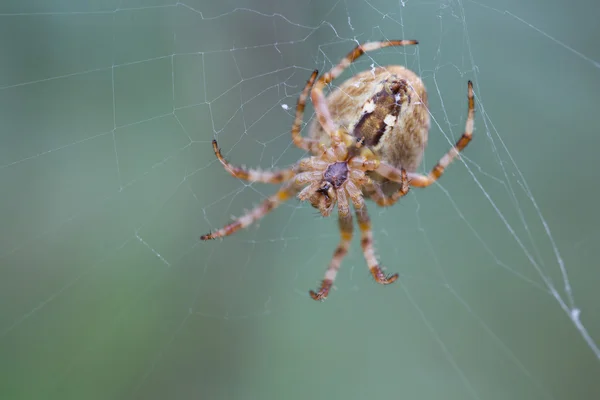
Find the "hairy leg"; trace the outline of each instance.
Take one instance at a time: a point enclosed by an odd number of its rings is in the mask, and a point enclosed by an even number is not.
[[[328,72],[322,75],[316,82],[311,92],[311,97],[318,120],[325,131],[329,134],[334,142],[336,139],[337,128],[334,123],[329,112],[323,90],[325,86],[335,79],[354,61],[362,55],[367,52],[390,46],[400,46],[415,45],[419,43],[415,40],[391,40],[393,41],[370,42],[364,43],[357,46],[349,53],[334,67]]]
[[[282,183],[292,178],[296,173],[296,168],[291,168],[283,170],[271,171],[263,171],[235,166],[230,164],[227,160],[225,160],[221,153],[216,140],[212,140],[213,151],[224,168],[234,177],[248,181],[255,182],[278,184]]]
[[[327,270],[324,278],[321,283],[319,290],[316,292],[311,290],[309,293],[314,300],[323,300],[327,297],[335,279],[338,271],[341,265],[342,260],[348,251],[352,237],[353,227],[352,217],[349,210],[349,203],[343,189],[338,192],[337,198],[338,202],[338,221],[340,232],[340,241],[334,253]]]
[[[259,205],[244,215],[238,218],[229,224],[213,232],[201,236],[200,239],[204,241],[228,236],[243,228],[247,227],[258,220],[262,218],[281,204],[294,196],[298,190],[291,185],[286,185],[276,193],[265,200]]]
[[[475,114],[473,87],[471,80],[468,83],[468,114],[464,133],[463,134],[452,148],[441,158],[428,175],[424,175],[416,173],[409,173],[409,177],[411,186],[420,187],[426,187],[432,184],[440,178],[449,165],[469,143],[471,141],[474,127],[474,112]]]
[[[374,279],[378,283],[386,285],[392,283],[397,280],[398,274],[385,275],[376,258],[373,243],[373,238],[370,219],[366,206],[362,197],[358,197],[354,202],[358,224],[361,232],[361,247],[368,267]]]
[[[318,70],[314,70],[301,93],[297,103],[295,120],[293,124],[291,132],[292,136],[292,140],[295,145],[301,149],[312,152],[314,154],[318,154],[318,143],[314,140],[302,137],[300,132],[307,98],[309,93],[312,88],[318,74]]]

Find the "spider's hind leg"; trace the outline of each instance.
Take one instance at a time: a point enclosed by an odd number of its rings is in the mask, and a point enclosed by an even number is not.
[[[424,175],[417,173],[409,173],[409,175],[411,186],[422,187],[426,187],[432,184],[439,179],[449,165],[471,141],[474,127],[474,117],[475,111],[473,87],[472,82],[468,80],[468,114],[465,126],[465,130],[463,134],[452,148],[441,158],[428,175]]]
[[[311,92],[311,97],[315,111],[319,122],[330,137],[334,140],[340,140],[337,132],[337,128],[328,109],[327,104],[323,90],[325,86],[330,83],[335,79],[353,62],[362,55],[367,52],[376,50],[382,48],[394,46],[406,46],[419,44],[417,40],[389,40],[391,41],[369,42],[358,45],[349,53],[334,67],[329,71],[318,78]]]
[[[303,119],[306,102],[308,96],[318,75],[318,70],[314,70],[299,97],[296,108],[296,113],[294,122],[292,126],[291,133],[293,143],[302,150],[309,151],[314,154],[318,154],[318,142],[313,139],[302,137],[300,132]]]

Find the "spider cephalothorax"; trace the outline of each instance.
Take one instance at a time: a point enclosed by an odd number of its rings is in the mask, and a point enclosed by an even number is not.
[[[361,235],[361,246],[369,269],[376,282],[386,284],[394,282],[399,275],[385,275],[374,254],[371,226],[364,199],[369,198],[382,207],[390,206],[409,192],[409,186],[427,187],[437,180],[452,161],[472,138],[474,114],[474,96],[471,82],[468,83],[468,115],[465,131],[454,147],[436,164],[427,176],[414,172],[420,163],[426,146],[430,124],[426,90],[420,78],[410,70],[398,65],[375,68],[358,74],[344,82],[326,98],[322,90],[357,58],[365,52],[385,47],[418,44],[411,40],[366,43],[358,46],[337,65],[317,80],[318,71],[314,71],[299,98],[292,133],[293,144],[313,155],[301,160],[292,168],[278,171],[259,171],[232,166],[222,156],[215,140],[212,147],[220,162],[233,176],[250,181],[283,184],[280,190],[251,211],[215,232],[201,236],[201,241],[227,236],[251,224],[293,196],[308,202],[324,216],[329,216],[337,204],[341,239],[318,291],[310,291],[311,298],[321,301],[327,297],[351,241],[353,230],[350,202],[354,207]],[[317,117],[310,128],[309,138],[303,138],[300,133],[305,103],[310,92]]]
[[[349,164],[351,160],[342,154],[338,157],[331,160],[325,158],[323,163],[314,169],[321,174],[314,174],[314,180],[297,196],[301,200],[308,200],[314,208],[317,208],[324,217],[329,216],[339,197],[344,202],[348,194],[346,189],[349,185],[362,186],[362,182],[357,182],[357,179],[364,179],[367,177],[358,170],[352,168]]]

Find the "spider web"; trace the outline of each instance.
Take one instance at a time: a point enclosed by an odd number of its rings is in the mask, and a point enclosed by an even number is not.
[[[6,1],[0,7],[3,53],[0,65],[0,186],[2,190],[0,247],[0,398],[304,398],[308,395],[341,398],[550,399],[599,397],[600,311],[597,293],[599,220],[595,207],[595,148],[600,144],[594,106],[600,103],[600,53],[596,43],[598,6],[558,2],[410,1],[233,2],[111,1]],[[336,218],[320,219],[311,207],[292,200],[249,229],[221,241],[199,243],[198,236],[219,227],[277,190],[272,186],[242,182],[229,176],[215,159],[209,142],[215,137],[231,162],[264,168],[286,168],[304,155],[291,144],[290,132],[296,100],[313,68],[326,71],[359,42],[400,38],[420,40],[419,47],[386,49],[368,54],[354,64],[334,85],[356,72],[381,65],[403,64],[422,76],[429,90],[432,129],[421,172],[426,173],[461,135],[466,117],[466,81],[474,80],[477,112],[473,142],[433,188],[415,189],[396,206],[384,210],[369,204],[378,256],[389,272],[400,272],[400,281],[388,287],[377,286],[370,278],[356,239],[343,265],[333,291],[324,305],[313,302],[306,293],[320,281],[338,240]]]

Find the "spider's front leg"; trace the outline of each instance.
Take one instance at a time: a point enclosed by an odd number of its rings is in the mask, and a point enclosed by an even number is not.
[[[397,280],[399,274],[386,275],[382,270],[376,258],[373,243],[373,238],[370,218],[368,214],[365,202],[359,189],[352,182],[348,182],[347,187],[351,199],[354,205],[357,219],[361,234],[361,247],[368,267],[374,279],[378,283],[387,285]]]
[[[399,275],[397,273],[386,275],[382,270],[376,258],[373,243],[373,238],[370,219],[365,205],[364,207],[356,210],[357,219],[361,233],[361,247],[370,272],[377,283],[386,285],[392,283],[397,280]]]
[[[201,236],[200,239],[204,241],[228,236],[238,231],[239,230],[247,227],[256,221],[262,218],[281,204],[291,198],[297,193],[297,189],[291,184],[287,184],[275,194],[267,198],[259,205],[244,215],[238,218],[229,224],[213,232]]]
[[[344,189],[337,191],[338,211],[338,221],[340,232],[340,241],[334,253],[326,272],[325,277],[322,281],[318,292],[311,290],[309,293],[312,298],[319,301],[326,299],[333,284],[340,267],[343,259],[348,251],[353,232],[353,226],[352,217],[350,213],[348,200]]]
[[[297,164],[298,171],[304,168],[309,169],[309,171],[295,173],[297,169],[293,169],[294,173],[293,177],[287,182],[283,186],[278,192],[264,200],[261,204],[222,228],[210,233],[201,236],[200,239],[204,241],[214,239],[231,235],[239,230],[248,226],[260,219],[286,201],[294,197],[299,191],[304,186],[311,183],[316,179],[320,178],[322,174],[321,169],[325,168],[326,163],[314,157],[303,159]]]

